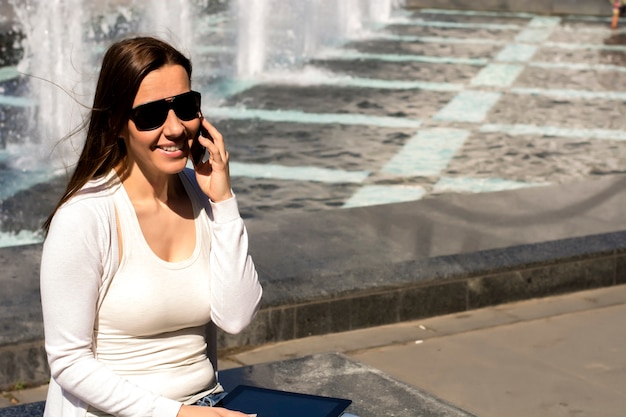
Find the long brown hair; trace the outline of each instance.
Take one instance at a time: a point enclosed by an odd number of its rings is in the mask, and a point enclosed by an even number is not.
[[[58,209],[90,180],[103,176],[126,157],[126,149],[120,135],[128,121],[134,98],[144,77],[152,71],[167,65],[180,65],[184,67],[190,80],[192,68],[190,60],[166,42],[150,37],[136,37],[117,42],[111,45],[104,56],[91,111],[88,118],[86,139],[83,149],[63,195],[52,212],[43,225],[44,233],[48,232],[52,219]]]

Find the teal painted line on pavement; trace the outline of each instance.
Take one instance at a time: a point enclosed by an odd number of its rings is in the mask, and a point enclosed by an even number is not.
[[[435,120],[448,121],[471,122],[482,122],[485,118],[487,114],[501,97],[501,93],[493,92],[471,91],[463,91],[459,93],[444,107],[433,117]]]
[[[527,64],[532,67],[536,67],[548,69],[562,69],[579,71],[616,72],[626,72],[626,67],[617,65],[592,64],[580,63],[556,62],[547,62],[535,61]]]
[[[560,17],[536,16],[528,23],[528,27],[533,28],[554,28],[558,26],[562,21]]]
[[[498,30],[518,30],[523,27],[517,24],[500,24],[480,23],[460,22],[438,21],[433,21],[418,19],[410,19],[412,20],[393,22],[393,25],[417,26],[443,28],[452,28],[475,29]]]
[[[412,90],[414,89],[436,91],[445,91],[456,92],[461,91],[466,88],[463,84],[453,83],[444,83],[421,81],[409,81],[393,80],[373,79],[357,77],[331,76],[317,76],[309,82],[296,83],[299,85],[313,86],[318,85],[344,87],[351,87],[379,89],[402,90]],[[289,80],[275,80],[282,83],[288,84]]]
[[[371,173],[367,171],[348,171],[333,169],[315,167],[295,166],[296,167],[273,164],[264,164],[235,162],[231,161],[229,165],[231,175],[244,177],[303,181],[329,183],[362,183]]]
[[[454,155],[463,145],[470,132],[466,130],[446,128],[435,128],[422,130],[409,140],[397,154],[385,164],[381,171],[385,173],[402,176],[438,176],[447,166]]]
[[[0,232],[0,248],[18,246],[42,243],[44,239],[41,233],[26,230],[22,230],[17,233],[9,232]]]
[[[433,193],[452,192],[467,192],[471,193],[492,192],[509,190],[550,185],[547,183],[536,183],[522,182],[497,178],[482,178],[460,177],[441,177],[435,185],[433,189]]]
[[[26,170],[16,169],[3,170],[3,175],[0,175],[0,201],[10,198],[21,191],[26,190],[35,185],[43,183],[61,174],[50,169],[40,169],[30,168]],[[0,149],[0,163],[5,163],[9,161],[14,161],[23,157],[25,151],[19,148],[22,146],[14,143],[13,146],[8,145],[9,149]]]
[[[8,81],[19,77],[21,75],[20,74],[15,66],[7,66],[5,67],[1,67],[0,70],[0,82]]]
[[[473,16],[483,16],[506,17],[532,18],[537,16],[536,14],[521,12],[493,12],[489,11],[467,10],[440,9],[432,8],[428,8],[426,9],[421,9],[419,13],[432,14],[452,15]]]
[[[209,117],[217,118],[246,119],[257,119],[276,122],[306,123],[323,124],[366,125],[384,127],[396,127],[417,128],[421,125],[421,121],[415,119],[396,117],[375,116],[362,114],[353,114],[311,113],[289,110],[274,110],[252,109],[233,107],[217,107],[211,108],[203,109],[203,113]]]
[[[521,43],[527,42],[528,43],[541,43],[547,40],[551,35],[554,28],[548,27],[546,28],[526,28],[515,37],[515,41]]]
[[[547,41],[555,29],[560,24],[561,19],[557,17],[549,17],[537,16],[530,21],[525,29],[515,37],[516,42],[525,43],[539,43]]]
[[[329,79],[327,83],[321,82],[328,85],[356,87],[363,88],[386,89],[396,89],[403,90],[416,89],[434,91],[461,91],[465,88],[463,84],[427,82],[419,81],[401,81],[359,78],[357,77],[353,78],[351,77],[339,78],[333,79]]]
[[[566,50],[594,50],[617,51],[622,52],[626,51],[626,45],[608,45],[600,44],[578,43],[556,42],[547,42],[542,45],[546,47],[556,48]]]
[[[477,44],[500,45],[505,45],[510,42],[497,39],[477,38],[461,38],[449,37],[427,36],[418,36],[398,35],[386,33],[378,33],[374,39],[390,40],[393,41],[411,43],[426,43],[449,44]]]
[[[511,44],[506,46],[503,50],[498,53],[495,58],[496,61],[515,62],[523,62],[530,61],[538,49],[536,45],[522,44]]]
[[[605,140],[626,141],[626,131],[622,130],[602,129],[567,128],[555,126],[541,126],[521,124],[485,124],[480,127],[480,132],[489,133],[502,133],[516,136],[521,135],[533,135],[553,137],[571,138],[580,139],[594,139]]]
[[[399,203],[420,200],[426,194],[426,190],[422,187],[418,186],[386,185],[367,185],[360,188],[344,203],[343,208],[348,208],[369,206],[386,204]]]
[[[577,21],[599,22],[607,22],[607,23],[611,22],[611,17],[610,15],[606,16],[602,16],[580,15],[566,15],[565,18],[568,21],[574,20]]]
[[[626,29],[623,27],[613,30],[608,25],[603,27],[590,27],[568,26],[563,26],[559,29],[564,32],[575,33],[583,33],[592,34],[605,35],[609,37],[626,33]]]
[[[18,97],[14,96],[0,95],[0,105],[15,107],[30,107],[35,106],[35,101],[29,98],[25,97]]]
[[[463,58],[440,56],[414,55],[386,54],[361,53],[356,51],[342,50],[335,53],[326,55],[323,57],[329,57],[333,59],[350,60],[358,61],[359,60],[375,60],[389,62],[415,62],[426,63],[449,64],[457,65],[458,64],[464,64],[478,66],[482,66],[487,64],[489,60],[482,58]]]
[[[507,45],[511,42],[498,39],[474,38],[461,38],[449,37],[427,36],[418,36],[398,35],[387,33],[378,33],[374,39],[386,40],[410,43],[425,43],[448,44],[464,44]],[[610,45],[582,43],[554,42],[549,41],[542,44],[543,47],[548,47],[566,50],[595,50],[618,51],[626,51],[626,45]]]
[[[260,83],[260,81],[254,80],[230,78],[228,79],[224,79],[218,82],[210,83],[204,87],[201,93],[209,97],[215,96],[220,97],[229,97],[237,94],[254,87]],[[209,77],[213,75],[210,66],[203,66],[194,74],[201,77],[204,76]]]
[[[532,95],[556,98],[573,99],[586,99],[591,100],[596,99],[605,100],[626,101],[626,92],[600,91],[575,90],[565,89],[554,89],[532,88],[513,88],[509,91],[514,94],[527,95]]]
[[[524,68],[522,65],[508,64],[492,63],[481,69],[481,71],[470,81],[470,85],[475,86],[482,86],[505,87],[511,86],[515,81]]]

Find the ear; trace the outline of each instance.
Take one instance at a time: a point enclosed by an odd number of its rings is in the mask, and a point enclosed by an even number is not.
[[[128,123],[125,123],[121,129],[121,130],[118,135],[118,139],[121,139],[125,141],[129,138],[129,134]]]

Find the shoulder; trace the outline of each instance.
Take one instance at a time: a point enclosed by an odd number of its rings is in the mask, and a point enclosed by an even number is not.
[[[110,220],[114,220],[115,216],[113,201],[112,196],[118,188],[120,184],[119,179],[116,175],[110,175],[91,180],[57,210],[52,220],[51,227],[51,231],[59,228],[63,229],[65,233],[80,232],[84,233],[90,230],[102,232],[110,229]]]
[[[78,192],[59,208],[52,219],[48,232],[44,241],[41,264],[42,277],[68,267],[73,270],[77,270],[77,265],[81,265],[82,270],[93,268],[101,272],[95,275],[99,281],[109,278],[118,264],[118,241],[116,225],[115,208],[113,196],[118,187],[115,185],[120,182],[116,174],[114,179],[109,176],[90,181]]]

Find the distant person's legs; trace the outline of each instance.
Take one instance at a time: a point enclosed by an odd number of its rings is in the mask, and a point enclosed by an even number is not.
[[[621,3],[621,0],[615,0],[613,3],[611,26],[612,29],[616,29],[618,25],[620,15],[623,11],[624,7]]]

